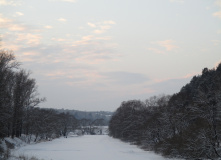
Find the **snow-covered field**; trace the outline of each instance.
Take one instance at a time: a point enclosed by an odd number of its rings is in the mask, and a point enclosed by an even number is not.
[[[86,136],[74,137],[62,138],[56,139],[52,141],[29,145],[20,148],[14,151],[14,155],[23,155],[34,156],[46,160],[74,160],[72,159],[81,160],[161,160],[166,159],[161,156],[151,152],[144,151],[138,148],[134,145],[131,145],[112,138],[106,135],[84,135]]]

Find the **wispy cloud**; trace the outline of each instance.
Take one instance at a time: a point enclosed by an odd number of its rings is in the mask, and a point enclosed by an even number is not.
[[[142,74],[129,72],[117,71],[119,72],[111,72],[103,73],[102,75],[110,82],[121,84],[125,84],[123,85],[130,84],[138,84],[143,83],[149,81],[149,78],[146,76]]]
[[[52,29],[53,27],[49,25],[45,25],[47,26],[44,26],[44,28],[48,29]]]
[[[178,48],[179,48],[176,44],[175,46],[175,41],[173,40],[163,40],[165,41],[161,41],[151,42],[152,45],[155,45],[155,47],[149,47],[148,50],[152,51],[159,54],[163,54],[169,51],[172,51]]]
[[[41,33],[33,27],[28,26],[20,23],[20,22],[13,19],[6,18],[6,17],[1,14],[0,15],[0,29],[4,30],[4,32],[2,35],[2,45],[1,47],[5,49],[9,49],[14,51],[18,51],[22,48],[39,45],[42,42],[40,42],[42,39]],[[23,15],[23,13],[19,12],[15,12],[19,15]]]
[[[221,40],[212,40],[212,41],[215,47],[216,46],[220,46],[221,44]]]
[[[112,25],[114,25],[117,23],[111,20],[109,20],[107,21],[100,22],[94,23],[89,22],[87,23],[90,27],[94,28],[94,29],[93,33],[97,34],[101,34],[106,32],[107,30],[111,29]]]
[[[76,3],[78,1],[76,0],[63,0],[61,1],[67,2]]]
[[[49,78],[54,80],[57,79],[62,79],[63,81],[63,83],[65,83],[71,86],[84,86],[84,87],[92,85],[99,81],[102,77],[96,70],[87,68],[80,68],[77,66],[73,68],[75,69],[69,69],[65,68],[61,69],[55,69],[50,71],[46,71],[43,75]]]
[[[12,6],[16,6],[21,5],[21,1],[19,0],[0,0],[0,5],[5,6],[9,5]]]
[[[105,24],[109,24],[109,25],[113,24],[117,24],[115,23],[117,22],[110,20],[102,22]]]
[[[215,63],[215,68],[217,68],[220,63],[221,65],[221,60]]]
[[[5,29],[12,31],[23,31],[27,29],[24,25],[17,23],[11,19],[9,19],[5,17],[1,14],[0,15],[0,28]]]
[[[41,30],[36,31],[31,27],[21,23],[15,19],[7,18],[4,15],[0,14],[0,29],[4,29],[4,34],[3,40],[4,48],[8,48],[15,51],[15,55],[18,61],[22,61],[26,65],[35,67],[35,72],[39,72],[39,74],[52,78],[57,79],[65,77],[65,83],[81,85],[85,86],[94,84],[101,81],[98,80],[103,79],[107,80],[107,74],[105,78],[105,76],[95,70],[91,71],[90,69],[97,65],[101,65],[104,63],[118,60],[121,55],[115,51],[116,44],[112,42],[112,38],[109,36],[105,36],[94,34],[95,30],[99,30],[103,33],[110,29],[115,23],[114,21],[104,21],[96,23],[90,23],[86,24],[93,30],[90,35],[81,36],[78,40],[72,40],[72,34],[65,36],[65,34],[60,37],[55,34],[54,37],[44,37],[45,29],[51,29],[54,27],[49,25],[45,25],[41,26]],[[67,20],[61,17],[58,21],[62,22],[66,22]],[[40,69],[35,66],[43,66],[45,67]],[[130,82],[135,81],[135,79],[130,80],[126,80]],[[120,82],[119,78],[117,82]]]
[[[21,12],[16,12],[16,15],[21,16],[25,15]]]
[[[12,20],[8,19],[2,16],[4,15],[0,14],[0,23],[2,27],[6,26],[9,22],[10,24]]]
[[[18,35],[17,33],[17,38],[16,40],[21,43],[21,42],[26,44],[28,45],[32,45],[34,46],[39,44],[41,39],[43,38],[41,36],[37,34],[25,33],[19,33]]]
[[[215,5],[219,7],[219,11],[218,11],[214,13],[213,12],[213,16],[220,18],[221,18],[221,0],[216,0],[215,3]]]
[[[99,34],[105,33],[105,32],[111,28],[112,27],[107,25],[105,26],[100,26],[100,28],[95,30],[94,29],[94,33]]]
[[[63,2],[76,3],[78,1],[76,0],[49,0],[52,1],[59,1]]]
[[[163,81],[159,81],[153,84],[149,85],[149,89],[150,87],[153,91],[154,89],[154,93],[155,95],[158,94],[163,94],[161,93],[169,94],[173,94],[179,92],[181,88],[187,84],[188,83],[189,83],[192,77],[193,76],[188,76],[190,77],[182,78],[184,77],[178,78],[171,79],[173,78],[162,80]]]
[[[95,24],[88,22],[87,24],[91,27],[95,28],[97,26]]]
[[[217,6],[221,7],[221,0],[216,0],[215,3]]]
[[[191,72],[193,73],[189,73],[184,76],[180,78],[177,79],[187,78],[191,78],[196,75],[199,75],[201,73],[197,72]]]
[[[179,47],[175,45],[174,46],[174,41],[172,40],[166,40],[164,41],[160,41],[156,42],[157,44],[163,47],[168,51],[174,50],[175,49]]]
[[[213,13],[213,16],[220,18],[221,18],[221,11],[220,11]]]
[[[58,18],[60,19],[56,19],[61,22],[66,22],[68,20],[64,18]]]
[[[157,48],[148,48],[148,50],[152,51],[159,54],[164,54],[165,52]]]
[[[63,42],[68,40],[61,38],[60,38],[52,38],[53,41]]]
[[[97,64],[105,62],[110,60],[114,60],[115,61],[119,56],[120,55],[116,54],[114,49],[116,45],[109,42],[110,39],[109,39],[105,37],[97,37],[90,35],[82,37],[82,39],[78,41],[75,41],[72,45],[73,48],[74,46],[74,50],[82,54],[75,59],[77,63],[90,64]]]
[[[191,73],[187,73],[186,75],[178,77],[163,78],[159,79],[154,79],[152,80],[156,83],[160,83],[173,80],[185,79],[189,79],[196,75],[199,75],[201,73],[199,72],[189,72]]]
[[[184,0],[170,0],[170,2],[180,3],[184,3]]]
[[[120,56],[116,53],[114,49],[116,44],[112,44],[109,37],[98,37],[90,35],[84,36],[78,41],[74,41],[70,39],[60,38],[52,38],[53,41],[58,42],[53,45],[48,45],[41,43],[43,38],[40,34],[22,33],[16,33],[16,41],[13,41],[13,38],[7,40],[8,44],[14,44],[16,48],[16,52],[21,56],[24,53],[35,53],[34,55],[30,54],[29,59],[32,58],[38,62],[41,63],[55,63],[72,64],[73,62],[77,64],[85,65],[98,64],[103,63],[109,61],[116,61]],[[35,54],[38,53],[38,57],[37,54]]]

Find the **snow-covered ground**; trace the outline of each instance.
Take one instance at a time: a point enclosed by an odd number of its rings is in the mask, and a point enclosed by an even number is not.
[[[46,160],[74,160],[72,159],[81,160],[138,160],[161,160],[166,159],[161,156],[151,152],[144,151],[138,148],[134,145],[131,145],[127,143],[121,142],[120,140],[114,139],[106,135],[84,135],[86,136],[72,137],[55,139],[55,140],[47,142],[43,142],[36,144],[28,145],[20,148],[14,151],[14,155],[23,155],[34,156]]]

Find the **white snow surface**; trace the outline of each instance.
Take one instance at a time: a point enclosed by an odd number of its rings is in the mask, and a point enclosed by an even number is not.
[[[155,152],[144,151],[136,146],[128,143],[121,142],[120,140],[112,138],[106,135],[83,135],[85,136],[74,137],[62,138],[56,139],[52,141],[46,142],[41,142],[41,143],[24,146],[14,151],[14,155],[21,155],[34,156],[40,159],[49,160],[74,160],[72,159],[81,160],[162,160],[167,159],[161,156],[154,153]]]

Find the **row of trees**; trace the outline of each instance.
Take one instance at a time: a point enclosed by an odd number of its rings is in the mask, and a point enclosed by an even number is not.
[[[144,149],[153,150],[164,155],[174,157],[180,157],[188,159],[214,159],[221,158],[221,149],[220,145],[221,139],[221,63],[216,69],[210,70],[206,68],[202,70],[202,75],[194,76],[191,81],[180,90],[180,92],[171,96],[155,96],[150,98],[144,102],[137,100],[123,102],[119,108],[118,108],[110,121],[109,126],[110,136],[139,145]]]
[[[20,68],[20,63],[16,61],[15,56],[10,51],[0,50],[0,138],[8,136],[15,137],[19,137],[23,134],[35,134],[37,139],[39,136],[44,137],[49,137],[62,134],[66,136],[68,129],[73,129],[77,127],[78,122],[75,117],[66,113],[58,113],[57,111],[50,109],[42,109],[35,107],[40,103],[45,101],[45,98],[38,98],[39,95],[37,91],[37,87],[35,79],[30,78],[30,72]]]

